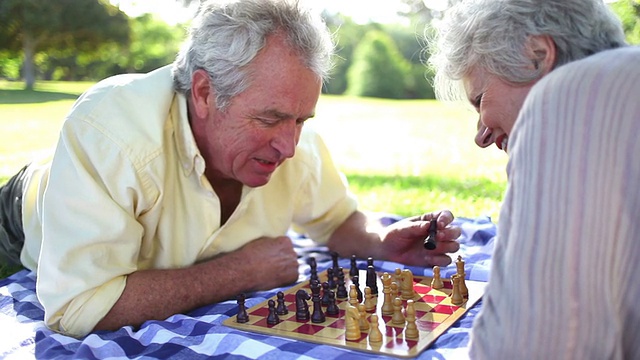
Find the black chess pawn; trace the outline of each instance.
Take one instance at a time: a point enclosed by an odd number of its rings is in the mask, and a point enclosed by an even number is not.
[[[355,286],[355,287],[357,294],[357,298],[359,303],[362,303],[363,299],[363,294],[360,288],[359,280],[359,276],[357,275],[352,277],[352,282]]]
[[[313,296],[319,296],[321,288],[321,285],[320,285],[318,280],[310,280],[310,284],[309,284],[312,295]]]
[[[278,293],[277,291],[277,302],[276,313],[279,315],[283,315],[288,314],[288,310],[285,304],[284,295],[283,291],[279,291]]]
[[[345,281],[344,273],[341,268],[339,268],[338,277],[338,283],[336,292],[335,296],[339,299],[343,299],[348,297],[348,292],[346,288]]]
[[[367,269],[366,283],[366,287],[367,286],[371,288],[371,292],[374,296],[378,296],[377,275],[375,269],[373,265],[369,265]]]
[[[304,289],[299,289],[296,293],[296,320],[303,321],[308,321],[310,318],[310,312],[309,312],[307,300],[311,299],[309,295]]]
[[[245,302],[246,298],[245,294],[241,294],[237,296],[238,312],[236,317],[236,321],[239,323],[245,323],[249,321],[249,317],[246,310]]]
[[[355,255],[352,255],[351,259],[350,260],[350,270],[349,274],[351,278],[352,278],[359,275],[359,271],[357,267],[357,260]]]
[[[325,315],[322,309],[321,298],[319,295],[315,295],[312,297],[313,307],[313,312],[311,316],[311,321],[314,323],[321,323],[325,321]]]
[[[337,284],[335,280],[335,275],[332,267],[327,269],[327,274],[328,278],[327,280],[330,289],[335,289],[337,285]]]
[[[333,267],[334,276],[338,276],[338,271],[340,268],[338,260],[338,256],[339,256],[337,252],[331,252]]]
[[[323,282],[322,285],[322,291],[323,289],[322,298],[322,303],[323,305],[327,305],[329,302],[329,293],[331,292],[328,282]]]
[[[336,299],[335,294],[332,290],[329,290],[329,301],[326,310],[326,314],[329,315],[334,316],[339,315],[339,308],[336,303]]]
[[[275,325],[279,323],[281,321],[280,320],[276,311],[275,302],[271,298],[268,302],[268,309],[269,313],[266,320],[267,324],[271,325]]]
[[[315,257],[310,257],[308,262],[310,266],[310,280],[318,280],[317,265],[317,263]]]

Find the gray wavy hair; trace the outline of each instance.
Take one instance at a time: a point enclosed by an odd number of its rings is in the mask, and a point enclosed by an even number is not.
[[[525,83],[540,77],[542,69],[531,69],[531,59],[525,54],[525,47],[530,36],[541,35],[550,35],[556,46],[557,57],[555,67],[580,59],[601,51],[626,45],[620,20],[602,0],[465,0],[447,11],[444,18],[436,27],[436,36],[428,39],[431,56],[428,61],[434,72],[434,88],[439,99],[448,100],[461,100],[465,98],[461,80],[471,69],[478,66],[508,82],[517,83]]]
[[[264,46],[267,37],[278,32],[284,33],[288,43],[299,55],[306,66],[325,81],[332,67],[332,58],[334,51],[333,39],[320,15],[310,8],[302,6],[298,0],[203,0],[191,25],[188,36],[173,64],[173,86],[176,91],[189,97],[192,75],[197,69],[204,69],[209,75],[216,93],[216,103],[219,110],[224,110],[233,97],[243,92],[250,85],[246,68]]]

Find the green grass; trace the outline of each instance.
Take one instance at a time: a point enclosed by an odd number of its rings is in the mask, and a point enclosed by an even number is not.
[[[468,217],[489,216],[497,223],[501,200],[506,186],[505,166],[507,159],[506,155],[494,147],[483,149],[476,147],[473,141],[477,116],[469,110],[431,100],[385,100],[322,95],[318,104],[315,117],[306,123],[321,133],[332,153],[337,166],[344,172],[363,209],[371,211],[388,212],[405,216],[445,208],[452,210],[456,216]],[[0,184],[5,181],[31,159],[47,152],[55,145],[59,130],[66,114],[79,94],[91,83],[38,82],[34,91],[20,90],[23,84],[0,81]],[[9,274],[0,266],[0,279]]]

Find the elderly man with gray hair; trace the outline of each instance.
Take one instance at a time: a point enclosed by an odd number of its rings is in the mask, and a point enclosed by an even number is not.
[[[293,283],[298,277],[298,260],[291,241],[286,235],[291,226],[343,256],[373,257],[414,265],[446,265],[452,261],[447,254],[458,250],[460,229],[451,225],[454,216],[446,210],[411,217],[375,233],[369,229],[367,216],[357,208],[357,204],[319,136],[303,124],[314,116],[323,81],[331,68],[333,42],[319,15],[293,0],[203,1],[184,45],[173,65],[145,74],[119,75],[99,82],[79,98],[66,118],[53,157],[30,164],[3,187],[0,240],[6,258],[37,272],[37,295],[45,310],[45,322],[51,329],[74,336],[83,336],[94,330],[111,330],[181,313],[252,290],[265,290]],[[422,248],[432,218],[438,221],[437,247],[432,251]]]

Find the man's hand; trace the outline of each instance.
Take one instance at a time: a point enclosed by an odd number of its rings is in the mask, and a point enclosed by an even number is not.
[[[249,243],[239,250],[234,256],[240,262],[236,265],[245,267],[251,275],[246,275],[253,277],[248,284],[253,284],[251,290],[266,290],[290,284],[294,282],[298,279],[298,268],[297,255],[294,250],[291,240],[285,236],[273,238],[263,237]],[[250,279],[238,279],[238,281],[244,281]]]
[[[382,237],[381,251],[388,260],[410,265],[423,266],[446,266],[452,261],[448,253],[453,253],[459,250],[460,244],[455,240],[461,235],[461,229],[450,225],[454,217],[450,211],[445,210],[412,217],[400,221],[387,227],[381,235]],[[436,248],[432,250],[424,250],[424,240],[429,234],[430,219],[437,218],[438,229],[436,237]]]

